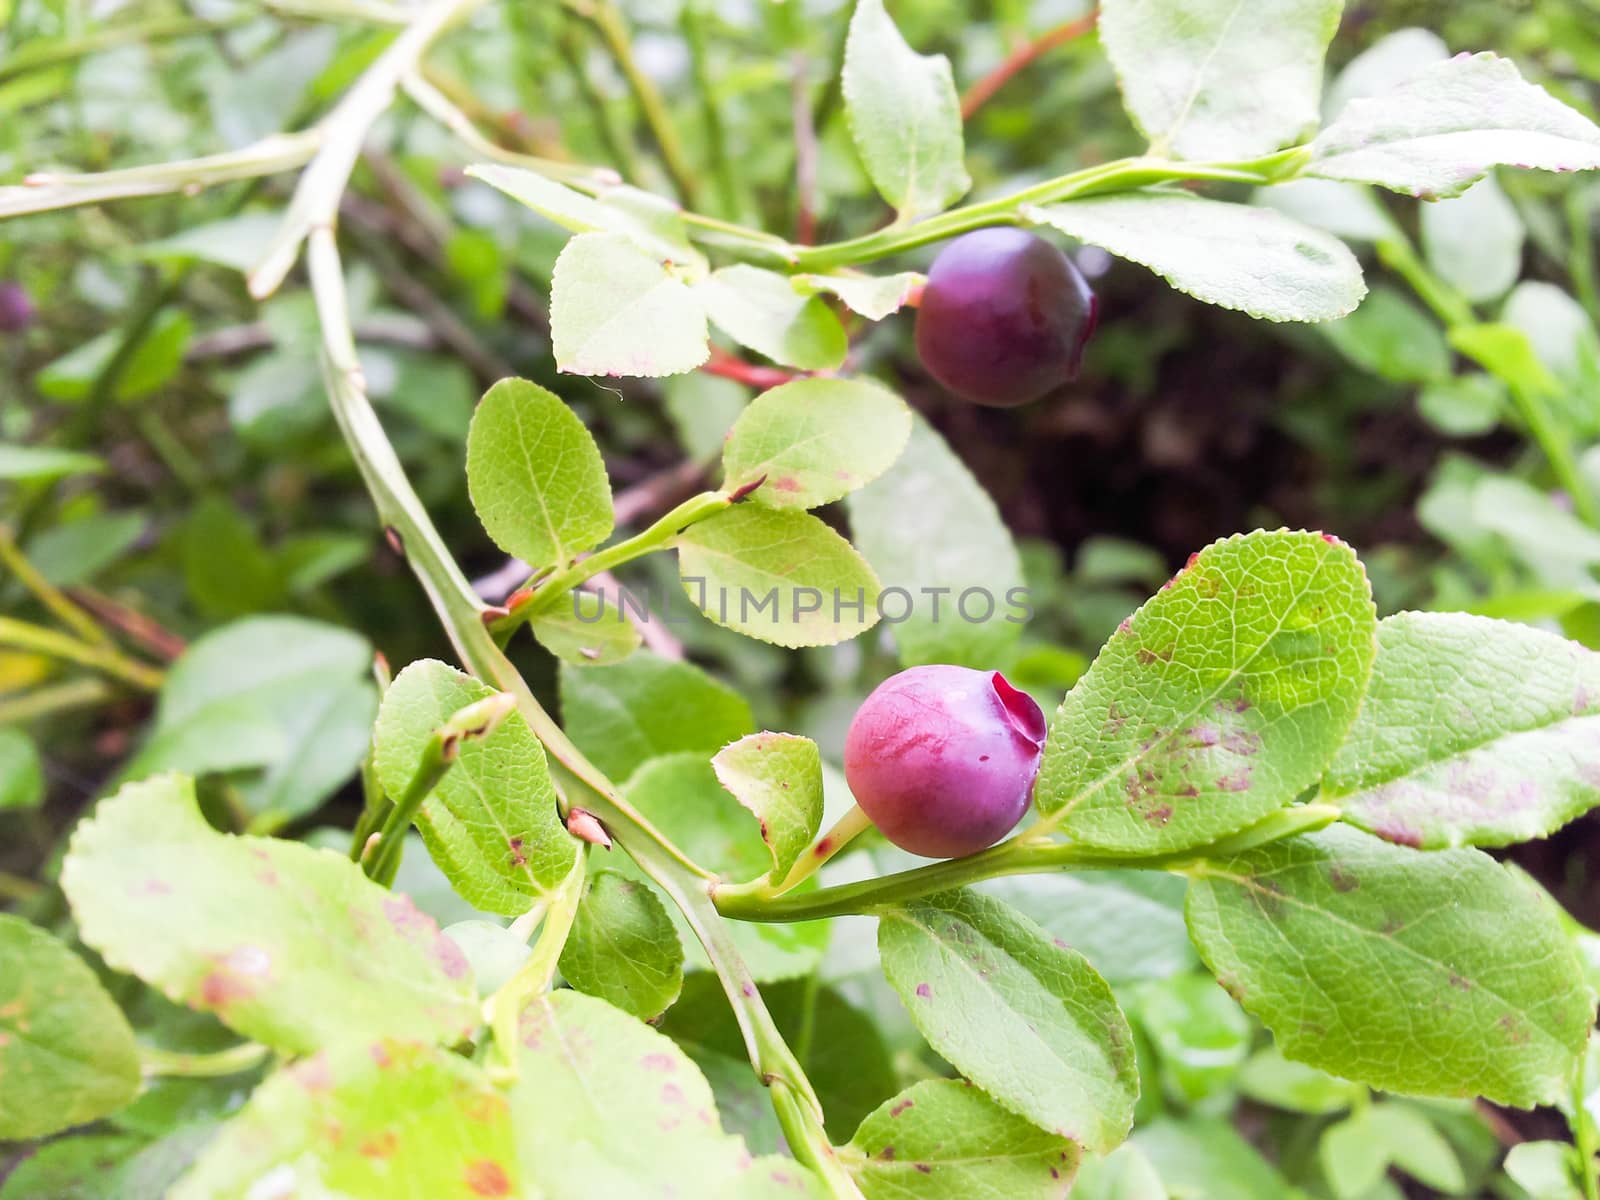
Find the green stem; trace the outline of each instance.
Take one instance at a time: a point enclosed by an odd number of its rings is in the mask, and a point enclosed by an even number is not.
[[[1591,527],[1600,528],[1600,510],[1590,489],[1580,474],[1569,440],[1552,415],[1541,392],[1523,380],[1506,379],[1512,398],[1534,438],[1544,453],[1559,484],[1567,493],[1579,517]]]
[[[519,1018],[529,999],[548,990],[556,973],[561,953],[569,937],[583,891],[586,869],[586,856],[579,854],[572,870],[543,906],[543,919],[538,939],[528,960],[491,998],[488,1005],[489,1022],[502,1069],[514,1075],[517,1056],[516,1049]]]
[[[960,207],[912,224],[893,224],[872,234],[847,241],[795,249],[795,266],[802,272],[821,272],[874,260],[990,225],[1018,223],[1026,218],[1024,209],[1094,194],[1127,190],[1161,182],[1209,180],[1266,184],[1290,173],[1296,161],[1286,152],[1249,163],[1185,163],[1146,157],[1121,159],[1061,176],[1001,197]]]
[[[112,687],[99,678],[85,677],[37,689],[0,701],[0,726],[26,723],[59,713],[98,705],[110,699],[114,693]]]
[[[250,1070],[265,1060],[270,1052],[268,1047],[258,1043],[246,1042],[224,1050],[208,1053],[184,1053],[146,1046],[138,1048],[142,1073],[146,1076],[174,1076],[196,1078],[206,1078],[230,1075]]]
[[[1568,265],[1576,294],[1594,324],[1600,327],[1600,284],[1597,285],[1594,244],[1591,225],[1593,219],[1591,189],[1574,187],[1568,191],[1565,206],[1570,238]]]
[[[8,617],[0,617],[0,645],[43,654],[49,657],[89,667],[142,690],[154,692],[160,688],[164,676],[160,670],[129,658],[109,645],[91,645],[61,632]]]
[[[1339,816],[1337,807],[1310,803],[1278,810],[1249,828],[1204,847],[1166,854],[1117,853],[1071,843],[1043,840],[1034,828],[977,854],[808,893],[768,898],[741,892],[736,888],[716,887],[713,892],[717,909],[725,916],[753,922],[792,922],[863,913],[1001,876],[1057,870],[1087,870],[1120,868],[1155,869],[1186,873],[1211,858],[1226,857],[1283,838],[1325,827]]]
[[[1404,279],[1447,327],[1474,324],[1475,316],[1469,303],[1460,293],[1433,274],[1425,265],[1410,242],[1403,237],[1390,237],[1377,242],[1379,261]]]
[[[697,190],[694,172],[688,161],[664,100],[654,83],[640,68],[633,54],[631,38],[622,15],[612,0],[593,0],[578,7],[578,11],[593,25],[624,77],[658,148],[664,165],[680,198],[686,206],[692,204]]]
[[[74,631],[85,641],[102,646],[110,646],[110,637],[90,614],[74,602],[44,577],[22,552],[9,527],[0,524],[0,566],[6,567],[28,591],[32,593],[60,622]]]
[[[386,887],[392,886],[401,861],[405,834],[422,803],[454,765],[454,756],[446,753],[444,739],[436,732],[425,746],[416,771],[402,796],[390,809],[376,841],[368,851],[363,845],[361,857],[367,876]]]
[[[222,32],[242,25],[255,18],[255,14],[246,11],[213,20],[194,18],[163,18],[107,26],[77,37],[36,42],[23,45],[0,64],[0,86],[30,73],[73,62],[118,46],[130,44],[149,45],[158,41]]]
[[[560,597],[598,575],[651,552],[665,548],[686,528],[729,507],[733,501],[727,493],[707,492],[693,497],[671,510],[642,532],[579,560],[551,574],[536,589],[532,595],[494,625],[494,632],[502,638],[533,615],[551,610]]]
[[[4,871],[0,871],[0,898],[22,902],[30,901],[42,895],[46,890],[44,886],[32,880]]]
[[[575,25],[568,24],[557,33],[554,40],[556,48],[581,99],[588,110],[601,143],[625,179],[638,183],[643,177],[637,153],[631,138],[619,128],[605,99],[596,88],[584,61],[584,47],[581,32]]]

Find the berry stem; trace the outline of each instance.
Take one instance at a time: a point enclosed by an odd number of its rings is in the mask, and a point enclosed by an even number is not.
[[[785,877],[776,884],[763,880],[736,886],[717,886],[716,893],[720,907],[723,898],[731,896],[756,900],[770,900],[786,894],[812,875],[860,834],[872,827],[872,822],[859,805],[854,805],[833,826],[801,854]]]
[[[1001,63],[971,85],[962,95],[960,109],[962,121],[970,120],[977,111],[1017,74],[1048,51],[1076,39],[1094,29],[1098,13],[1092,9],[1088,14],[1063,23],[1024,43],[1011,52]]]

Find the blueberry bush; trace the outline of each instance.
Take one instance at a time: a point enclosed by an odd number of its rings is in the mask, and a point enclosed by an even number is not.
[[[1030,1197],[1386,1200],[1434,1194],[1600,1200],[1600,1056],[1592,1039],[1600,941],[1542,848],[1600,804],[1600,293],[1592,235],[1600,205],[1600,39],[1587,0],[1450,6],[1422,29],[1408,6],[1317,0],[964,4],[325,0],[129,5],[0,0],[0,501],[0,1198]],[[1241,427],[1229,390],[1273,400],[1274,444],[1322,461],[1309,520],[1264,492],[1201,540],[1128,537],[1138,491],[1093,456],[1055,457],[1060,430],[1126,404],[1174,470],[1187,452],[1146,401],[1179,380]],[[1119,489],[1066,568],[1050,522],[1006,483],[1039,472]],[[1397,408],[1428,457],[1362,483],[1361,444]]]

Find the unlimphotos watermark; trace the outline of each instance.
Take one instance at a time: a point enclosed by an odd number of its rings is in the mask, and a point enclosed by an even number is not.
[[[687,598],[700,612],[722,623],[830,621],[897,624],[920,617],[933,624],[955,621],[978,625],[997,620],[1022,625],[1034,616],[1028,588],[1016,585],[999,594],[984,586],[906,588],[892,585],[870,594],[867,589],[821,589],[807,586],[773,587],[760,591],[744,587],[709,586],[705,577],[684,576],[682,593],[667,587],[624,588],[618,592],[570,593],[574,620],[584,624],[630,620],[680,625],[689,619],[683,611],[673,612],[679,598]]]

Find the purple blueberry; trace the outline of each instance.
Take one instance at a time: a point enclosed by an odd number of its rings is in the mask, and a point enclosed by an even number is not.
[[[1029,805],[1048,728],[1040,706],[998,673],[947,665],[914,666],[890,678],[873,691],[855,714],[847,735],[844,757],[845,776],[860,807],[890,842],[914,854],[941,859],[968,855],[992,844],[1014,827]]]
[[[12,333],[24,331],[32,322],[35,314],[34,307],[27,293],[21,285],[11,282],[0,282],[0,333]]]
[[[1062,250],[1041,238],[1018,229],[998,227],[971,232],[949,243],[934,261],[918,307],[916,341],[920,359],[931,374],[950,391],[976,404],[995,407],[1013,407],[1031,402],[1075,378],[1085,345],[1096,325],[1097,301],[1085,280]]]

